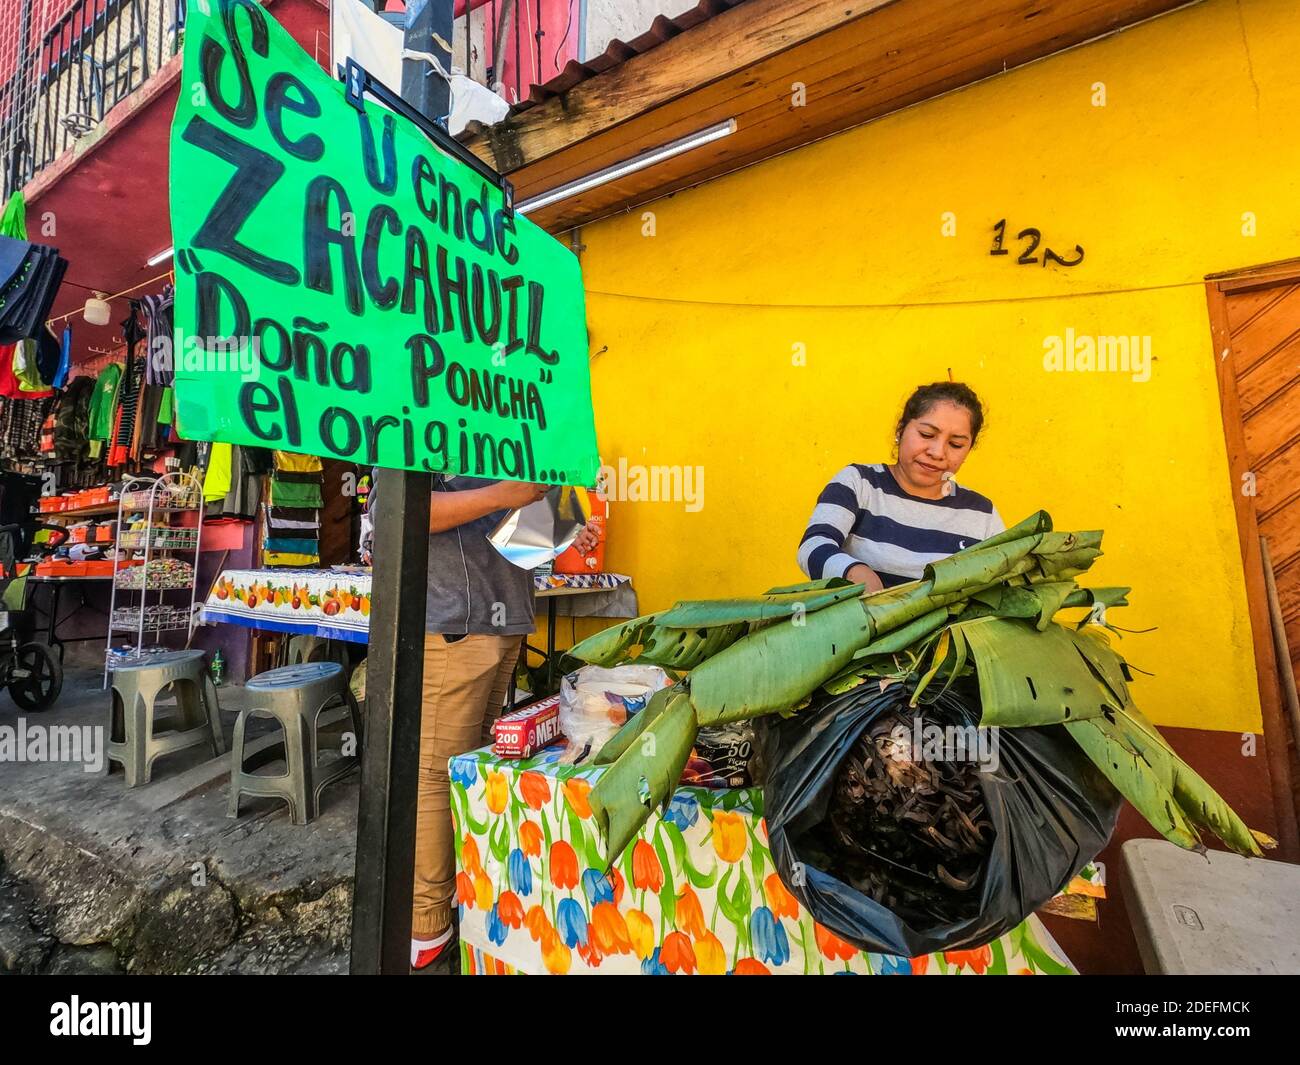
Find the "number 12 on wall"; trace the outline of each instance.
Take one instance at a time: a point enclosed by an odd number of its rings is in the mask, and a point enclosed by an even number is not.
[[[1050,248],[1044,248],[1041,261],[1036,253],[1042,238],[1041,231],[1033,226],[1017,232],[1015,239],[1025,241],[1025,246],[1016,260],[1016,264],[1027,265],[1039,262],[1045,267],[1051,262],[1066,267],[1078,266],[1084,260],[1084,248],[1076,243],[1074,251],[1078,254],[1072,259],[1066,259],[1056,253]],[[994,235],[992,248],[989,254],[995,256],[1007,255],[1011,252],[1003,246],[1006,234],[1006,218],[998,221],[993,227]]]

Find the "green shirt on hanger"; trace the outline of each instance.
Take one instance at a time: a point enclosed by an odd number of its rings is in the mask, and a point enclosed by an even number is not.
[[[112,433],[118,388],[122,374],[121,364],[109,363],[97,378],[91,400],[88,429],[88,439],[93,440],[107,440]]]

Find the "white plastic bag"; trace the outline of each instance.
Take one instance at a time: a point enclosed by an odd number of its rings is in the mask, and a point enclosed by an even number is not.
[[[568,740],[568,748],[560,762],[576,764],[593,755],[623,726],[629,716],[643,709],[655,691],[672,683],[660,667],[626,665],[613,668],[586,666],[565,676],[560,684],[559,725]]]

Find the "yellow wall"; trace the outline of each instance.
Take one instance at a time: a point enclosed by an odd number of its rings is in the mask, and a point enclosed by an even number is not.
[[[798,578],[795,550],[819,488],[844,463],[886,460],[902,398],[916,384],[953,375],[975,386],[990,410],[987,431],[959,479],[992,498],[1009,524],[1041,506],[1061,529],[1105,528],[1105,555],[1086,580],[1095,584],[1132,584],[1132,606],[1111,616],[1122,626],[1159,632],[1126,637],[1121,651],[1156,678],[1139,678],[1134,695],[1158,723],[1257,732],[1261,717],[1202,278],[1208,273],[1300,255],[1300,27],[1295,0],[1210,0],[653,204],[655,236],[644,236],[640,210],[582,231],[592,352],[598,434],[606,461],[704,467],[704,507],[694,514],[671,502],[613,504],[608,568],[632,574],[646,612],[680,599],[751,593]],[[1069,328],[1081,335],[1150,335],[1155,362],[1146,383],[1121,374],[1044,372],[1043,341]],[[992,223],[1004,216],[1011,231],[1033,225],[1061,253],[1082,243],[1087,259],[1074,270],[1021,265],[989,255]],[[945,211],[956,214],[956,237],[940,232]],[[1244,236],[1242,215],[1254,212],[1258,235]],[[1096,82],[1105,83],[1106,107],[1092,106]],[[806,345],[806,366],[794,365],[795,344]]]

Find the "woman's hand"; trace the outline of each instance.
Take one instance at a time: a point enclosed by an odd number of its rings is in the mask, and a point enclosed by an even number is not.
[[[883,590],[883,584],[879,576],[871,568],[864,564],[858,564],[849,568],[845,575],[846,579],[853,583],[864,585],[868,591],[873,592]]]

